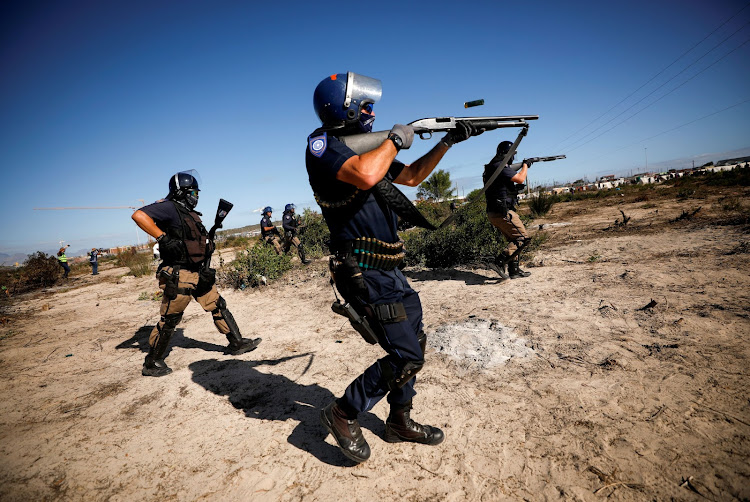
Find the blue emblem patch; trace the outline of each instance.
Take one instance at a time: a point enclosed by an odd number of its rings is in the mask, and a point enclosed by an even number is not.
[[[312,154],[317,157],[321,157],[325,151],[327,147],[327,133],[323,133],[323,135],[308,138],[309,145],[309,149]]]

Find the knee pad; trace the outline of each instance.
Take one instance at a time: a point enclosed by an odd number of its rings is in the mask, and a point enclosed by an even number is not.
[[[424,360],[414,361],[407,361],[396,374],[391,367],[389,356],[379,360],[382,375],[381,380],[384,386],[390,391],[401,388],[417,374],[422,368],[424,364]]]
[[[183,317],[183,313],[178,313],[176,314],[168,314],[164,315],[161,319],[164,323],[164,329],[174,330]]]
[[[227,305],[225,299],[221,296],[220,295],[216,302],[216,309],[211,313],[216,313],[216,312],[221,310],[226,309]]]

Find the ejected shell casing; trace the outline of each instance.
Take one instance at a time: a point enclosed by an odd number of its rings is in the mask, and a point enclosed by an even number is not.
[[[484,104],[484,99],[479,99],[477,100],[470,101],[464,103],[464,108],[479,106]]]

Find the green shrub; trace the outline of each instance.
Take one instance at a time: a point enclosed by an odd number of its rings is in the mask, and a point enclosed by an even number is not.
[[[533,216],[537,217],[541,217],[547,214],[551,209],[556,200],[556,195],[550,195],[543,191],[540,191],[536,197],[531,197],[527,199],[529,208]]]
[[[116,262],[115,260],[116,266],[129,268],[129,274],[136,277],[140,277],[151,274],[153,270],[152,267],[153,262],[151,252],[137,252],[136,249],[132,248],[117,255]]]
[[[424,265],[430,267],[450,267],[460,264],[474,263],[487,256],[496,256],[508,244],[503,237],[490,223],[486,215],[483,195],[480,200],[462,207],[457,210],[454,223],[435,231],[429,231],[421,229],[412,229],[402,234],[405,244],[407,265]]]
[[[220,270],[218,276],[220,281],[233,287],[243,289],[247,287],[256,287],[279,278],[287,271],[292,268],[290,255],[278,255],[272,247],[259,241],[255,246],[238,252],[234,260]]]
[[[299,237],[301,242],[304,246],[307,257],[317,258],[328,254],[329,252],[327,243],[330,239],[330,232],[321,213],[316,212],[309,209],[305,209],[302,215],[302,221],[305,226],[301,232]]]
[[[231,235],[226,238],[221,240],[216,243],[218,249],[231,248],[235,247],[239,247],[243,248],[248,246],[250,242],[250,238],[240,235]]]

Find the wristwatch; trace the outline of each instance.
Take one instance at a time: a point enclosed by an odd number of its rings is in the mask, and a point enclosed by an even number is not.
[[[401,137],[394,133],[389,133],[388,137],[387,138],[392,141],[397,151],[401,151],[403,144],[403,142]]]

